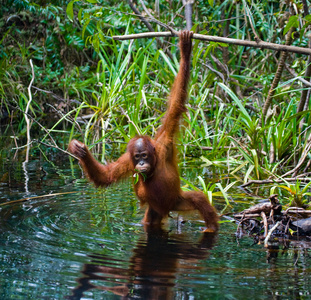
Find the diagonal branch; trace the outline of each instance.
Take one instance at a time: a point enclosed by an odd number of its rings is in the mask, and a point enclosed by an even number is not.
[[[176,31],[168,25],[158,20],[153,16],[150,13],[142,0],[140,0],[141,5],[142,5],[144,10],[149,17],[152,23],[153,22],[154,22],[159,25],[169,30],[174,34],[176,35],[179,33]]]
[[[129,4],[131,8],[134,12],[146,26],[147,27],[149,31],[154,32],[154,30],[149,22],[143,17],[139,11],[135,6],[131,0],[128,0],[128,4]]]
[[[297,112],[302,112],[308,104],[310,96],[310,90],[306,88],[302,90],[301,98],[298,107]],[[305,73],[305,77],[310,83],[311,77],[311,56],[309,56],[307,62],[307,67]],[[303,5],[304,9],[304,16],[308,15],[309,13],[308,6],[306,0],[302,0]],[[311,42],[309,37],[309,48],[311,48]]]
[[[282,51],[280,57],[278,64],[277,70],[270,88],[265,102],[263,107],[262,114],[262,119],[260,119],[260,124],[265,121],[267,113],[272,101],[273,96],[281,78],[282,73],[284,68],[288,52]],[[285,45],[290,45],[292,41],[292,37],[291,36],[293,31],[293,27],[292,27],[287,34],[286,38],[286,42]]]
[[[260,39],[256,32],[255,27],[254,29],[253,19],[251,17],[249,8],[246,4],[245,9],[245,11],[247,16],[249,20],[250,25],[254,35],[254,38],[256,42],[260,42]]]
[[[133,0],[128,0],[128,4],[129,4],[131,8],[134,12],[146,26],[150,32],[154,32],[154,30],[150,23],[148,22],[146,18],[144,18],[138,9],[137,9],[132,1]],[[144,10],[150,18],[152,22],[154,22],[158,24],[163,27],[164,27],[172,32],[172,34],[177,35],[178,33],[173,29],[167,25],[161,22],[156,19],[150,14],[143,1],[140,1],[142,5]],[[157,38],[156,40],[158,48],[162,48],[164,51],[164,44],[161,40],[156,37]],[[170,51],[165,51],[168,56],[173,60],[173,57]]]

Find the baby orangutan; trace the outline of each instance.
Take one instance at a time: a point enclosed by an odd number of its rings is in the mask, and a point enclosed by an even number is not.
[[[205,232],[215,232],[218,228],[218,216],[214,208],[209,202],[207,198],[202,192],[192,191],[185,192],[180,189],[180,180],[177,163],[177,151],[174,144],[176,135],[179,130],[179,122],[183,114],[186,110],[185,104],[188,94],[188,85],[190,74],[190,60],[192,44],[191,40],[193,33],[189,31],[183,31],[179,34],[180,40],[180,50],[181,54],[179,71],[174,82],[169,99],[169,104],[168,109],[161,126],[153,140],[147,136],[137,136],[130,140],[128,144],[126,153],[114,162],[104,165],[98,162],[92,155],[86,146],[82,143],[76,140],[72,140],[69,145],[69,151],[77,157],[83,169],[90,181],[94,182],[96,187],[105,187],[135,173],[139,176],[138,182],[134,183],[134,191],[142,204],[148,204],[143,221],[144,224],[149,225],[160,226],[162,219],[168,216],[170,211],[181,211],[198,210],[204,219],[206,226]]]

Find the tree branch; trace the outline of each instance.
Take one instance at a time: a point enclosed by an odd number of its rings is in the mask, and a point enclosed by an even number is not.
[[[298,107],[297,112],[300,112],[304,110],[307,105],[309,101],[310,93],[309,89],[306,89],[306,88],[302,90],[301,98]],[[309,56],[307,62],[307,67],[305,72],[305,76],[306,80],[310,82],[311,72],[311,56]],[[308,5],[306,1],[307,0],[302,0],[304,11],[304,17],[309,14]],[[311,48],[311,41],[309,36],[309,48]],[[307,26],[309,27],[305,29],[309,29],[310,26]]]
[[[150,32],[154,32],[154,30],[150,23],[147,20],[147,19],[142,16],[140,12],[135,6],[132,1],[133,0],[128,0],[128,4],[129,4],[131,8],[134,12],[146,26]],[[151,20],[153,22],[169,30],[173,33],[177,35],[178,33],[174,29],[167,25],[159,21],[152,16],[149,12],[143,1],[139,1],[142,5],[144,10]],[[162,41],[156,37],[157,46],[158,48],[162,48],[164,51],[164,43],[162,43]],[[168,56],[173,60],[173,57],[170,51],[165,51]]]
[[[128,0],[128,4],[129,4],[131,8],[134,12],[146,26],[148,29],[148,30],[153,32],[154,30],[149,22],[143,17],[139,11],[135,6],[131,0]]]
[[[270,88],[262,110],[262,117],[259,121],[259,125],[261,126],[265,124],[268,110],[269,109],[272,102],[272,99],[275,93],[275,91],[281,79],[282,73],[284,68],[288,53],[282,50],[278,64],[277,70],[274,77]],[[292,42],[292,37],[291,37],[293,30],[293,26],[289,31],[286,36],[286,41],[285,45],[289,46]]]
[[[280,183],[284,183],[285,181],[290,182],[296,182],[297,180],[302,181],[309,182],[311,179],[311,177],[306,177],[296,176],[298,177],[290,178],[274,179],[256,180],[251,180],[241,185],[240,187],[244,188],[248,186],[253,184],[257,184],[261,185],[263,184]]]
[[[248,47],[258,48],[265,49],[270,49],[276,51],[283,51],[296,53],[308,55],[311,55],[311,48],[306,48],[294,46],[291,46],[260,41],[258,43],[254,41],[243,40],[237,39],[206,35],[198,34],[194,33],[193,38],[198,40],[215,42],[222,43],[238,45]],[[171,32],[149,32],[145,33],[141,33],[128,35],[117,36],[113,36],[113,40],[125,40],[145,38],[168,37],[173,37],[178,35]]]
[[[27,146],[26,157],[25,162],[28,162],[29,156],[29,145],[31,144],[30,129],[31,128],[30,121],[28,117],[28,112],[32,101],[32,97],[31,88],[35,77],[33,63],[32,64],[32,59],[30,59],[30,63],[32,71],[32,78],[28,87],[28,93],[29,97],[28,100],[24,114],[27,127]]]
[[[185,12],[186,26],[187,30],[191,30],[192,26],[192,6],[194,1],[192,0],[183,0],[183,5],[185,8]]]

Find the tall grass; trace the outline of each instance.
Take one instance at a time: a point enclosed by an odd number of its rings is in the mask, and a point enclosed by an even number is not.
[[[241,183],[254,179],[262,179],[280,175],[283,170],[292,168],[295,161],[302,151],[302,141],[298,124],[303,117],[309,118],[308,112],[297,115],[296,111],[299,93],[289,89],[285,90],[280,87],[275,96],[280,103],[277,113],[272,114],[263,127],[259,126],[260,110],[258,101],[252,101],[252,95],[242,98],[235,93],[236,87],[229,79],[238,80],[238,85],[247,81],[247,85],[254,83],[264,86],[266,82],[256,74],[259,65],[254,65],[252,70],[246,70],[239,76],[233,75],[226,80],[222,77],[217,75],[215,61],[211,61],[216,69],[203,67],[208,57],[213,60],[212,50],[196,43],[193,48],[192,63],[192,70],[189,94],[188,112],[182,125],[182,133],[179,137],[179,143],[184,154],[193,153],[193,149],[197,149],[197,156],[202,156],[202,162],[220,167],[232,174],[238,174]],[[170,87],[178,70],[178,49],[174,46],[170,47],[171,56],[156,47],[155,41],[145,40],[145,46],[141,47],[142,41],[133,41],[116,42],[107,38],[100,48],[97,72],[97,88],[93,93],[93,102],[83,101],[76,117],[87,107],[93,111],[93,117],[88,121],[83,139],[89,144],[103,143],[102,154],[106,151],[105,142],[127,141],[136,134],[154,134],[160,124],[160,120],[166,108],[166,101]],[[205,185],[199,180],[211,199],[216,186],[228,203],[227,190],[217,185],[213,186]],[[125,33],[133,33],[133,29],[129,23]],[[304,132],[304,139],[308,139],[310,132]],[[262,58],[267,54],[260,51]],[[117,34],[111,30],[110,35]],[[253,109],[247,109],[252,104]],[[296,85],[291,81],[291,86]],[[254,93],[255,98],[259,93]]]
[[[42,84],[50,83],[49,88],[62,93],[62,98],[70,103],[54,125],[49,128],[50,134],[58,134],[61,122],[65,125],[68,140],[74,137],[80,138],[97,152],[103,161],[113,146],[123,151],[128,140],[137,134],[155,135],[166,108],[168,95],[179,65],[178,39],[160,39],[161,43],[151,39],[117,42],[112,39],[113,35],[128,34],[145,31],[144,26],[124,2],[120,3],[112,2],[94,5],[88,2],[82,3],[73,1],[67,10],[71,20],[76,21],[72,8],[76,9],[81,28],[70,27],[67,19],[57,18],[56,14],[65,14],[61,7],[46,9],[55,13],[48,15],[63,35],[51,33],[44,46],[46,51],[53,53],[51,46],[60,47],[56,37],[62,36],[72,51],[84,51],[82,37],[90,48],[86,58],[92,62],[76,66],[65,72],[59,54],[52,55],[46,60],[50,73],[37,79]],[[191,76],[189,90],[188,110],[182,123],[179,138],[180,150],[184,157],[190,154],[202,159],[203,164],[220,168],[235,177],[241,183],[252,179],[277,178],[295,165],[306,148],[310,137],[310,110],[297,114],[297,106],[303,88],[298,77],[303,75],[306,67],[305,57],[290,55],[287,62],[289,68],[297,72],[297,76],[285,72],[279,85],[275,91],[272,110],[263,127],[259,125],[262,118],[261,109],[277,68],[278,58],[271,50],[253,49],[195,41],[193,46]],[[202,34],[223,35],[240,39],[252,39],[251,22],[262,40],[279,43],[285,41],[282,33],[284,28],[283,7],[268,1],[253,1],[251,8],[247,2],[237,3],[228,0],[215,2],[213,7],[198,0],[193,29]],[[7,92],[12,86],[18,95],[16,101],[21,109],[25,107],[26,93],[17,83],[21,80],[19,68],[29,57],[36,57],[38,63],[44,61],[44,48],[28,46],[17,40],[20,58],[9,65],[8,57],[0,57],[0,92],[2,103],[8,104]],[[160,20],[165,23],[173,22],[176,29],[184,28],[184,20],[180,15],[183,9],[179,2],[162,2]],[[216,189],[226,198],[226,187],[209,185],[198,179],[208,194]],[[41,108],[35,96],[32,114],[39,113]],[[308,38],[302,34],[300,40],[295,40],[294,44],[304,45]],[[154,3],[150,2],[147,7],[154,10]],[[244,17],[247,10],[252,18]],[[37,67],[38,74],[43,69]],[[46,134],[41,140],[48,139]],[[11,34],[8,30],[5,37]],[[307,159],[302,167],[307,165]],[[69,121],[71,125],[67,131]]]

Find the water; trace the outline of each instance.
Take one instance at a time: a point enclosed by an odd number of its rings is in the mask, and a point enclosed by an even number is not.
[[[50,161],[33,155],[29,163],[23,165],[22,160],[13,162],[4,158],[0,160],[0,203],[15,201],[0,208],[0,299],[262,299],[310,299],[311,282],[309,249],[303,244],[278,245],[278,249],[265,249],[262,245],[254,244],[250,236],[237,240],[235,235],[236,225],[229,222],[222,223],[219,235],[203,235],[199,228],[204,225],[195,213],[184,217],[185,224],[174,213],[162,230],[147,231],[140,223],[143,214],[132,191],[130,182],[126,181],[105,190],[97,190],[81,176],[81,171],[75,162],[71,166],[66,158],[50,157]],[[224,203],[215,199],[218,209],[224,208]],[[17,201],[28,197],[36,197],[23,201]],[[41,194],[45,197],[35,198]]]

